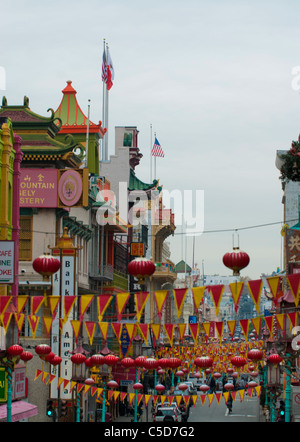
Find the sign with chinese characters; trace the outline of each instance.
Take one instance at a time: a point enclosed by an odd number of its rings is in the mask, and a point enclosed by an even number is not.
[[[144,243],[136,242],[132,242],[130,245],[130,252],[131,256],[140,256],[140,257],[144,256],[145,252],[144,245]]]
[[[18,399],[25,398],[26,396],[26,367],[22,365],[18,366],[15,366],[15,367],[12,378],[13,378],[12,385],[12,399]]]
[[[14,241],[0,241],[0,284],[14,284]]]
[[[50,208],[57,207],[57,197],[58,169],[48,169],[38,168],[36,169],[26,168],[21,169],[20,182],[20,207],[37,207]]]
[[[7,400],[7,373],[5,369],[5,367],[0,367],[0,402],[6,402]]]
[[[300,262],[300,230],[296,229],[291,229],[287,228],[285,232],[286,246],[286,262],[289,263],[295,263]]]

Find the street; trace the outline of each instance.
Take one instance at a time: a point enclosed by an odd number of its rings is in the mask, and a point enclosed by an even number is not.
[[[202,407],[200,399],[197,400],[195,407],[191,406],[188,422],[259,422],[259,398],[257,397],[247,398],[246,395],[242,403],[238,397],[233,404],[232,413],[228,414],[224,399],[222,397],[219,405],[214,399],[210,407],[207,401]]]

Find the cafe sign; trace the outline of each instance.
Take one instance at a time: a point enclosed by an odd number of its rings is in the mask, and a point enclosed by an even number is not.
[[[7,241],[3,240],[5,241],[0,241],[0,284],[14,284],[14,241]]]

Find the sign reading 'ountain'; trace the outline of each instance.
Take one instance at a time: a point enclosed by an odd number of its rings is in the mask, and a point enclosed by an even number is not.
[[[21,169],[20,184],[20,207],[37,207],[50,208],[57,207],[58,169],[44,169],[42,168],[34,169],[25,168]]]

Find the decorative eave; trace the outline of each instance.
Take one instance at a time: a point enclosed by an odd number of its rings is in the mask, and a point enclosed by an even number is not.
[[[62,90],[63,96],[60,104],[55,113],[56,118],[61,118],[62,124],[59,130],[60,134],[66,133],[64,134],[73,133],[71,134],[79,133],[86,134],[87,130],[87,125],[88,119],[80,107],[77,100],[76,96],[77,92],[72,85],[72,81],[69,80],[66,87]],[[102,122],[100,121],[96,124],[89,120],[89,133],[93,133],[98,134],[103,138],[105,133],[106,133],[106,129],[102,127]]]
[[[129,191],[140,190],[145,191],[158,190],[159,192],[163,189],[159,186],[158,187],[159,181],[155,179],[152,183],[145,183],[138,178],[136,176],[134,170],[130,167],[130,172],[128,188]]]
[[[14,131],[15,131],[21,134],[23,130],[27,131],[29,126],[33,130],[46,133],[50,136],[54,138],[59,131],[62,123],[61,120],[54,115],[54,110],[50,108],[46,111],[51,113],[51,117],[46,117],[42,116],[31,111],[29,107],[29,101],[28,97],[24,96],[24,105],[8,105],[6,97],[2,97],[2,105],[0,109],[0,117],[9,117],[13,124]]]

